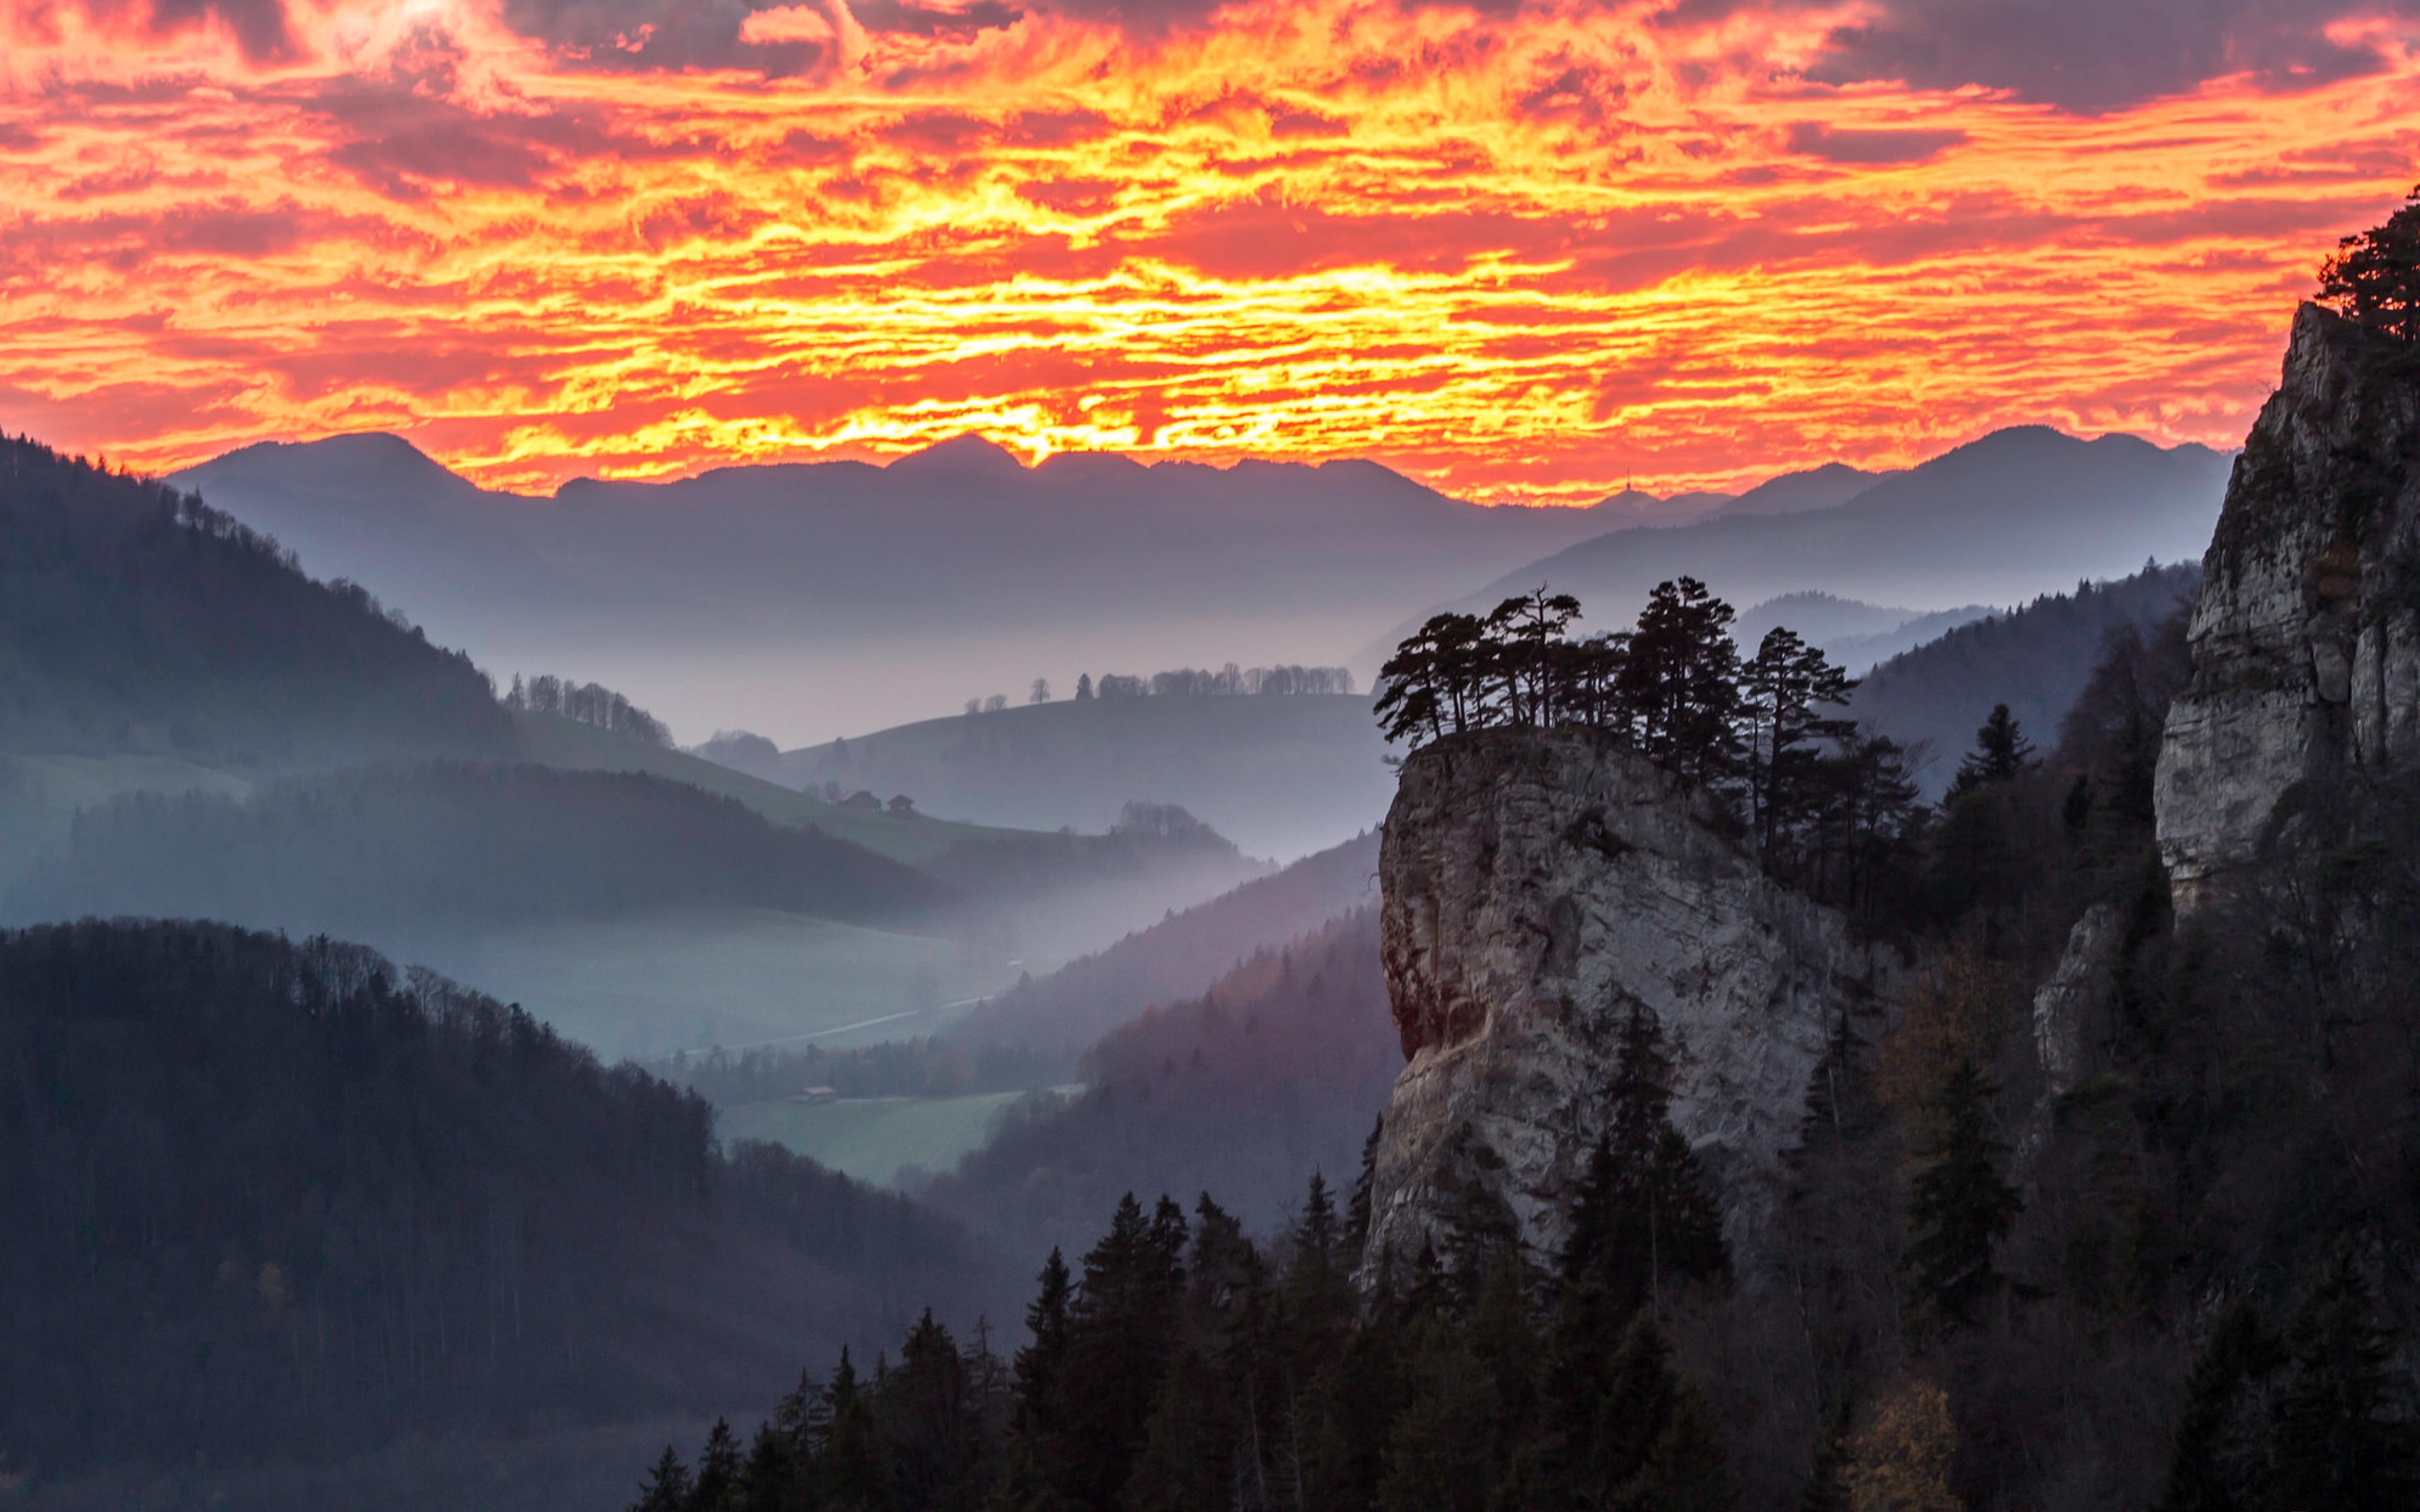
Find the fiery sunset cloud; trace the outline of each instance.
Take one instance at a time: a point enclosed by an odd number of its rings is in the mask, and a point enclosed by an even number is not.
[[[672,476],[719,462],[890,455],[971,429],[1032,455],[1078,448],[1195,458],[1373,456],[1466,498],[1590,500],[1620,486],[1723,486],[1794,464],[1897,465],[2009,423],[2234,445],[2273,381],[2285,323],[2335,237],[2381,219],[2420,173],[2420,5],[2282,0],[1646,0],[1102,2],[1098,0],[8,0],[0,73],[0,424],[157,471],[256,440],[387,427],[489,486],[542,490],[570,476]]]

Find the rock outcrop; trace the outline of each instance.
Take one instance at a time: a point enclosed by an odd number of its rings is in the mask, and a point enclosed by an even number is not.
[[[2235,465],[2190,628],[2195,677],[2170,711],[2157,780],[2158,834],[2180,909],[2197,906],[2214,885],[2257,857],[2282,797],[2301,785],[2420,765],[2420,352],[2308,304],[2296,314],[2280,388],[2262,409]]]
[[[1562,1244],[1571,1194],[1606,1123],[1616,1032],[1635,1002],[1653,1011],[1676,1055],[1673,1122],[1701,1156],[1714,1183],[1735,1264],[1751,1273],[1786,1186],[1785,1156],[1798,1139],[1809,1085],[1846,1011],[1866,999],[1873,967],[1839,915],[1771,880],[1669,774],[1595,733],[1516,729],[1449,737],[1409,757],[1385,829],[1380,860],[1384,962],[1395,1020],[1408,1058],[1387,1108],[1375,1161],[1366,1268],[1413,1257],[1480,1194],[1508,1211],[1524,1241],[1547,1257]]]

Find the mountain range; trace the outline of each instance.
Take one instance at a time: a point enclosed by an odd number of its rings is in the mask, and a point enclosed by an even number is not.
[[[1521,567],[1439,608],[1479,611],[1541,584],[1579,597],[1592,625],[1626,626],[1655,583],[1686,575],[1737,606],[1802,591],[1939,609],[1973,602],[2014,605],[2065,584],[2119,577],[2149,562],[2197,559],[2210,541],[2230,467],[2229,455],[2192,443],[2165,449],[2116,433],[2087,441],[2039,425],[2000,430],[1900,473],[1884,476],[1841,503],[1776,515],[1725,513],[1693,524],[1667,529],[1636,527],[1594,537]],[[1422,616],[1411,616],[1352,659],[1355,668],[1375,664]]]
[[[858,462],[722,468],[670,483],[573,481],[543,500],[482,490],[389,434],[247,446],[169,479],[293,548],[313,575],[361,580],[493,672],[551,670],[622,687],[692,740],[729,724],[764,732],[784,748],[909,721],[995,694],[1020,703],[1037,677],[1065,695],[1078,675],[1238,662],[1350,664],[1366,680],[1404,629],[1439,604],[1483,604],[1545,579],[1623,620],[1655,579],[1692,571],[1737,604],[1807,590],[1929,610],[2024,600],[2054,586],[2197,552],[2215,513],[2226,459],[2202,447],[2164,450],[2121,435],[2087,442],[2038,427],[2000,432],[1901,473],[1869,473],[1837,464],[1776,477],[1739,496],[1619,494],[1588,510],[1487,508],[1454,500],[1371,462],[1143,465],[1115,455],[1066,454],[1029,468],[989,442],[964,437],[878,467]]]

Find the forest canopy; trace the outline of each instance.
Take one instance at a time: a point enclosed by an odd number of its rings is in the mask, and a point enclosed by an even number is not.
[[[461,653],[442,651],[356,584],[313,582],[282,548],[190,494],[62,455],[27,439],[0,436],[0,737],[13,750],[76,753],[163,752],[223,764],[271,768],[436,755],[499,757],[512,750],[512,726],[488,681]]]

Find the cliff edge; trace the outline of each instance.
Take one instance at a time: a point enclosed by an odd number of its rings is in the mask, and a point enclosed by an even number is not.
[[[2283,798],[2301,786],[2420,765],[2420,357],[2413,348],[2309,304],[2296,313],[2279,390],[2267,401],[2235,464],[2189,632],[2195,676],[2169,714],[2156,783],[2158,837],[2180,909],[2194,907],[2215,883],[2257,858]]]
[[[1714,1185],[1733,1261],[1745,1275],[1761,1249],[1786,1184],[1785,1155],[1797,1142],[1809,1084],[1845,1011],[1865,999],[1872,965],[1839,915],[1765,877],[1752,856],[1712,825],[1707,808],[1671,775],[1596,731],[1517,728],[1447,736],[1406,759],[1381,846],[1383,964],[1407,1064],[1391,1092],[1375,1153],[1365,1275],[1386,1261],[1407,1262],[1430,1241],[1446,1253],[1449,1227],[1480,1198],[1510,1214],[1521,1239],[1544,1258],[1561,1247],[1571,1196],[1607,1120],[1617,1031],[1636,1002],[1659,1021],[1676,1065],[1671,1120],[1700,1156]]]

